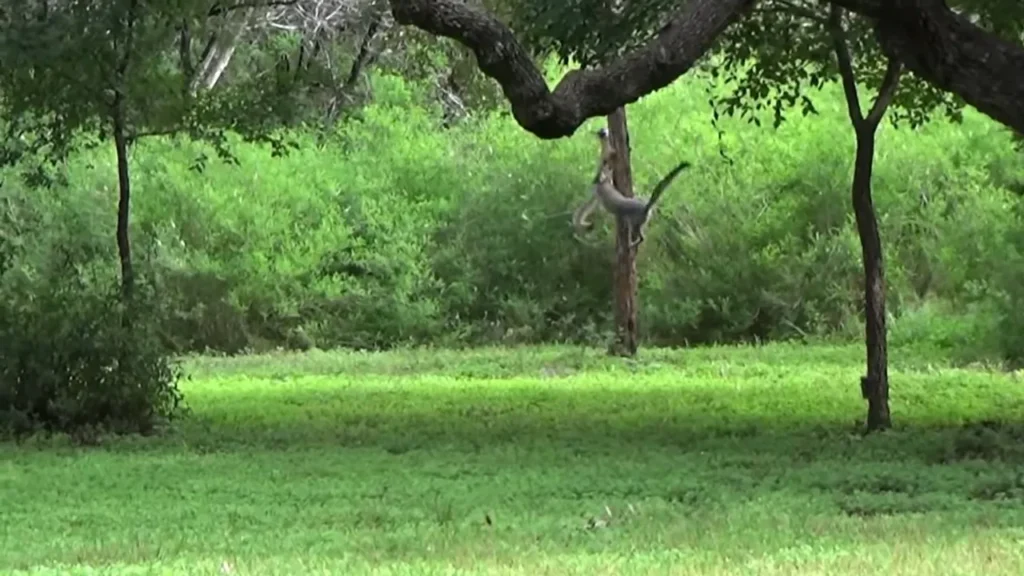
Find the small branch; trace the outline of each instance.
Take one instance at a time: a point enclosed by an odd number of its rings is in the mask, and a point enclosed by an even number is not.
[[[353,62],[349,74],[342,87],[342,91],[348,91],[356,82],[363,68],[371,62],[373,56],[370,52],[370,46],[379,31],[383,14],[378,12],[374,16],[369,25],[367,31],[360,44],[356,57]]]
[[[200,62],[207,60],[211,52],[214,48],[219,38],[219,32],[215,32],[211,33],[211,34],[200,55]]]
[[[174,125],[176,126],[161,129],[157,129],[138,132],[131,135],[132,142],[146,138],[160,136],[173,136],[183,131],[183,127],[179,125]]]
[[[383,21],[384,13],[381,11],[374,14],[360,45],[356,55],[352,62],[347,79],[334,89],[332,98],[324,119],[325,126],[333,123],[344,108],[352,102],[351,94],[363,70],[372,64],[379,54],[371,52],[371,45],[378,33]]]
[[[842,23],[842,17],[844,9],[833,3],[830,8],[828,28],[832,39],[850,117],[853,124],[858,127],[863,121],[852,62],[847,43],[846,33]]]
[[[689,0],[647,45],[600,68],[570,71],[552,92],[528,51],[520,44],[507,26],[480,8],[460,0],[390,0],[393,16],[398,23],[415,26],[432,34],[457,40],[474,52],[481,70],[500,84],[518,124],[541,138],[550,139],[571,135],[587,119],[610,114],[620,107],[668,85],[691,68],[712,46],[722,31],[753,6],[754,0]]]
[[[897,59],[890,57],[888,61],[887,67],[879,92],[872,107],[865,120],[870,126],[877,126],[885,112],[895,97],[898,88],[902,70],[902,65]]]
[[[208,12],[208,16],[218,16],[236,10],[250,8],[268,8],[284,6],[296,5],[299,0],[265,0],[261,1],[242,2],[225,6],[216,3]]]
[[[809,7],[796,4],[788,0],[774,0],[778,6],[771,6],[760,9],[767,12],[786,13],[807,19],[823,25],[828,25],[828,19]]]
[[[195,73],[195,68],[191,53],[192,40],[190,27],[188,21],[183,19],[181,29],[179,40],[179,56],[183,75],[186,80],[186,86]]]

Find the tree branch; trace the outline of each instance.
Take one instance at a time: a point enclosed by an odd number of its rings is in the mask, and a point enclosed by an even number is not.
[[[859,128],[863,120],[862,111],[860,106],[855,74],[853,69],[852,60],[848,47],[846,33],[842,22],[843,8],[833,3],[830,7],[828,22],[828,28],[833,44],[834,51],[836,56],[850,118],[855,127]]]
[[[890,57],[888,61],[887,68],[877,96],[870,111],[865,119],[866,123],[872,127],[876,127],[895,96],[898,88],[902,70],[902,65],[897,59]]]
[[[950,9],[943,0],[829,0],[850,10],[874,18],[876,34],[886,55],[895,58],[919,77],[939,88],[956,94],[969,104],[1001,123],[1019,131],[1024,131],[1024,62],[1024,47],[1005,40],[973,23]]]
[[[370,64],[375,56],[370,50],[371,44],[378,32],[383,18],[383,13],[378,12],[374,15],[362,40],[359,46],[357,54],[352,63],[349,74],[342,86],[342,90],[346,92],[354,86],[358,79],[363,69]]]
[[[765,11],[786,13],[807,19],[823,25],[827,25],[827,19],[812,9],[802,5],[797,4],[788,0],[774,0],[778,6],[771,6],[761,9]]]
[[[255,0],[248,2],[240,2],[226,6],[216,3],[212,6],[208,12],[208,16],[215,16],[224,14],[235,10],[251,8],[267,8],[293,5],[297,4],[298,0]]]
[[[389,0],[396,22],[459,41],[475,52],[481,70],[500,84],[518,123],[539,137],[549,139],[570,135],[588,118],[605,115],[671,83],[690,68],[713,45],[716,37],[745,11],[753,6],[757,0],[689,0],[646,46],[597,69],[569,72],[552,92],[531,58],[506,26],[487,13],[460,0]],[[972,106],[1008,127],[1024,131],[1024,47],[1003,40],[950,10],[943,0],[826,0],[872,19],[885,54],[938,88],[957,94]]]
[[[542,138],[552,139],[571,135],[588,118],[608,115],[618,108],[667,85],[686,72],[708,51],[720,33],[756,0],[690,0],[647,45],[600,68],[570,71],[552,92],[530,56],[506,25],[484,11],[460,0],[390,0],[393,16],[398,23],[415,26],[433,34],[454,39],[474,50],[481,71],[499,83],[511,105],[513,116],[522,127]]]
[[[181,25],[181,29],[179,33],[179,55],[180,63],[183,75],[186,79],[190,79],[194,73],[194,65],[191,54],[192,40],[191,33],[191,29],[187,19],[183,19]]]

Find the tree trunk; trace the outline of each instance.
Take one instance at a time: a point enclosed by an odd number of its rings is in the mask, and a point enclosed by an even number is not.
[[[129,145],[126,132],[124,108],[122,98],[118,95],[114,106],[113,133],[117,158],[118,185],[119,195],[116,235],[121,272],[121,287],[122,297],[126,302],[131,299],[134,288],[134,273],[132,261],[129,233],[130,181],[129,175],[128,154]]]
[[[866,116],[861,109],[854,69],[843,22],[844,10],[834,3],[830,8],[827,24],[832,39],[849,115],[856,137],[855,167],[852,188],[852,201],[862,251],[865,297],[865,337],[867,373],[861,380],[861,396],[868,401],[867,432],[890,428],[891,422],[888,401],[887,342],[885,319],[885,287],[883,254],[877,219],[872,201],[871,188],[876,130],[885,112],[895,97],[903,67],[898,59],[889,58],[884,76],[876,98]]]
[[[876,123],[862,122],[856,129],[856,151],[855,168],[852,189],[852,199],[858,232],[861,243],[864,273],[865,305],[865,338],[867,362],[867,374],[861,381],[862,397],[868,401],[866,431],[882,430],[891,427],[891,420],[888,401],[887,344],[885,302],[885,287],[883,254],[878,224],[872,200],[871,185],[875,140]]]
[[[629,357],[635,356],[638,348],[637,307],[637,278],[635,260],[636,248],[630,248],[630,239],[628,227],[620,218],[616,221],[616,259],[614,275],[616,337],[609,351],[610,354]],[[616,151],[613,169],[613,183],[623,195],[630,197],[634,196],[632,182],[629,140],[625,109],[619,108],[607,117],[609,136],[612,145]]]

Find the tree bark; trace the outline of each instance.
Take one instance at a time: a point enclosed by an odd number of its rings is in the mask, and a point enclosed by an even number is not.
[[[121,273],[121,287],[122,297],[126,302],[131,299],[134,289],[134,274],[129,233],[130,186],[128,155],[128,139],[126,131],[123,102],[118,94],[113,121],[114,126],[113,135],[116,149],[119,197],[118,205],[116,235]]]
[[[247,29],[251,17],[254,12],[255,8],[249,8],[239,15],[229,15],[225,17],[227,20],[222,29],[215,33],[210,44],[191,80],[189,88],[190,93],[193,97],[200,91],[209,91],[216,85],[229,64],[240,39]]]
[[[128,72],[134,56],[134,33],[139,1],[133,0],[128,6],[122,28],[115,29],[115,41],[120,44],[120,61],[116,69],[114,97],[111,105],[112,127],[117,159],[118,182],[119,196],[116,235],[121,271],[121,298],[126,302],[131,300],[134,290],[135,280],[129,235],[130,184],[128,158],[129,144],[127,98],[125,91],[128,85]]]
[[[843,24],[843,9],[834,3],[830,9],[828,27],[837,61],[850,119],[855,131],[856,143],[854,174],[851,193],[858,233],[861,245],[864,277],[866,376],[861,379],[861,396],[869,402],[865,430],[869,432],[891,427],[891,419],[888,401],[887,345],[884,266],[883,255],[878,223],[872,200],[872,178],[876,131],[881,120],[896,94],[902,67],[898,60],[890,58],[878,95],[866,117],[862,112],[856,85],[856,79]]]
[[[522,127],[541,138],[552,139],[572,135],[579,126],[589,118],[608,115],[643,96],[666,86],[687,71],[709,50],[720,33],[757,0],[689,0],[668,22],[645,47],[596,69],[570,71],[552,91],[529,53],[506,25],[483,9],[462,0],[390,0],[393,16],[399,24],[415,26],[430,33],[456,40],[473,50],[481,70],[499,83],[511,105],[513,116]]]
[[[861,241],[864,275],[866,375],[861,382],[862,397],[869,403],[865,430],[871,432],[891,427],[891,419],[888,401],[889,389],[887,366],[887,332],[886,325],[884,263],[879,229],[872,198],[871,190],[876,124],[863,123],[856,129],[856,149],[855,166],[852,190],[852,200],[858,232]]]
[[[635,258],[636,248],[630,248],[631,239],[628,226],[621,218],[617,218],[616,227],[616,259],[614,275],[616,338],[609,351],[612,355],[634,357],[638,348],[637,303],[637,278]],[[631,168],[629,137],[625,108],[619,108],[607,117],[607,122],[610,141],[616,152],[613,169],[613,184],[626,197],[634,197]]]
[[[718,35],[753,5],[757,0],[689,0],[645,46],[599,68],[568,73],[552,92],[530,56],[508,27],[482,9],[460,0],[389,0],[396,22],[459,41],[475,52],[481,70],[500,84],[519,125],[545,140],[569,136],[588,118],[611,114],[616,109],[666,86],[690,69],[713,45]],[[1002,40],[951,11],[943,0],[830,0],[874,20],[884,50],[928,82],[958,95],[972,106],[1013,129],[1024,130],[1024,47]]]
[[[892,0],[881,12],[876,21],[876,34],[884,52],[890,57],[897,59],[917,75],[940,89],[959,95],[969,104],[1002,124],[1017,130],[1024,130],[1024,46],[1006,41],[972,23],[965,17],[950,10],[944,0]]]

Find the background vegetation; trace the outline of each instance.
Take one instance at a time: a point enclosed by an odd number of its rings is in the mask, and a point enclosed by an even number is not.
[[[408,344],[464,345],[565,341],[597,343],[610,329],[611,225],[604,216],[596,247],[572,239],[568,213],[585,195],[594,153],[590,124],[570,140],[542,141],[523,131],[501,112],[481,113],[447,129],[424,84],[381,72],[373,76],[374,100],[324,140],[311,133],[292,132],[301,147],[281,159],[267,146],[234,141],[237,164],[211,160],[196,171],[195,158],[213,149],[183,137],[142,139],[133,150],[133,238],[138,266],[156,289],[154,305],[165,319],[160,334],[180,352],[266,350],[277,346],[384,348]],[[640,191],[682,156],[696,164],[667,194],[640,258],[641,330],[646,342],[663,345],[818,337],[856,337],[860,332],[860,255],[848,200],[853,141],[840,90],[833,84],[813,96],[821,115],[793,117],[777,131],[726,117],[712,127],[708,77],[694,74],[630,107],[630,126]],[[949,348],[963,360],[1020,358],[1024,350],[1019,331],[1024,230],[1017,213],[1024,180],[1024,161],[1006,130],[969,109],[961,126],[939,119],[916,130],[882,125],[874,187],[887,259],[894,342],[911,339]],[[107,146],[74,153],[63,167],[67,184],[31,190],[9,169],[0,193],[0,299],[71,273],[82,278],[83,291],[107,289],[116,279],[114,154]]]

